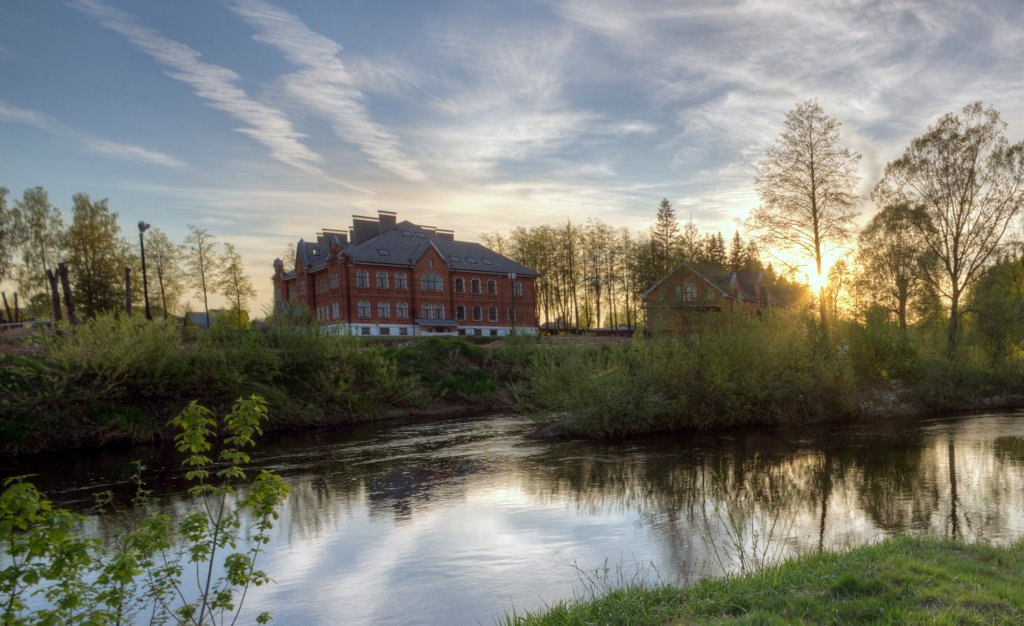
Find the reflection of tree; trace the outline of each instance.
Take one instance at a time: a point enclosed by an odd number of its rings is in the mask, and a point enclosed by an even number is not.
[[[989,436],[997,429],[978,418],[929,429],[875,424],[802,432],[799,438],[782,436],[782,431],[756,430],[622,443],[536,442],[524,437],[530,427],[519,420],[439,423],[338,434],[336,440],[323,433],[302,435],[258,449],[256,463],[276,469],[292,487],[279,528],[291,537],[312,538],[338,532],[355,515],[367,514],[375,525],[411,524],[429,508],[470,501],[478,494],[509,493],[520,506],[563,506],[583,519],[629,515],[660,545],[662,575],[690,575],[755,568],[795,553],[862,542],[883,534],[905,531],[944,533],[966,538],[1002,536],[1022,511],[1021,468],[1024,463],[1024,438]],[[152,450],[147,480],[158,496],[154,506],[175,515],[187,508],[188,498],[176,494],[181,487],[180,468],[159,470],[177,461]],[[91,469],[103,484],[118,484],[128,473]],[[98,534],[118,533],[116,520],[100,517],[93,522]],[[88,472],[89,461],[66,462],[61,472]],[[64,486],[68,498],[86,499],[85,490]]]
[[[858,501],[875,526],[889,534],[910,530],[925,531],[931,526],[931,517],[937,506],[941,497],[938,490],[937,467],[933,457],[926,455],[926,445],[918,435],[908,442],[897,445],[878,445],[867,454],[858,455],[858,464],[860,472]]]

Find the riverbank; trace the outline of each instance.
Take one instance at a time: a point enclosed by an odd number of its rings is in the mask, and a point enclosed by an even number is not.
[[[1024,589],[1019,582],[1024,576],[1024,541],[1005,548],[935,539],[903,536],[842,553],[813,553],[755,574],[703,581],[685,588],[670,586],[619,589],[591,601],[564,601],[539,613],[508,616],[507,623],[522,626],[604,624],[822,624],[826,623],[945,624],[1019,624],[1024,622]]]
[[[830,339],[822,339],[808,319],[797,315],[727,318],[717,330],[696,336],[606,341],[593,338],[507,337],[485,343],[462,337],[396,338],[386,341],[322,335],[317,325],[265,325],[256,330],[217,327],[201,332],[162,322],[103,317],[58,334],[39,331],[0,353],[0,455],[153,440],[166,436],[166,423],[193,399],[221,412],[239,397],[257,394],[267,399],[270,409],[269,431],[312,428],[404,417],[435,418],[513,410],[535,417],[541,435],[611,439],[674,430],[702,430],[752,425],[789,426],[832,420],[873,419],[948,411],[1024,407],[1024,361],[1001,365],[970,358],[954,362],[928,355],[899,334],[876,332],[853,325],[838,328]]]

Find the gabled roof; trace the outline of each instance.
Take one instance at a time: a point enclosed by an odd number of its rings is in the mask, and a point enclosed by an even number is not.
[[[684,261],[663,276],[641,295],[642,300],[646,300],[650,294],[681,269],[687,269],[701,279],[707,284],[721,293],[723,297],[730,298],[734,296],[734,291],[738,290],[742,300],[757,301],[756,288],[763,275],[759,272],[731,272],[725,269],[699,265]]]

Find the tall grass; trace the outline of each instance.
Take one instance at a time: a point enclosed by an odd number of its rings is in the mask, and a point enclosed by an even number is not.
[[[677,428],[698,428],[755,423],[791,423],[847,414],[854,410],[849,394],[855,383],[849,354],[822,340],[813,322],[798,316],[767,316],[756,320],[730,315],[716,332],[693,336],[638,339],[626,345],[568,349],[538,353],[534,357],[526,380],[516,388],[521,408],[559,418],[562,428],[570,433],[609,436]]]

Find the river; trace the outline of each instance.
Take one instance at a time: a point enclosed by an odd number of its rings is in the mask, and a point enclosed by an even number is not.
[[[254,452],[254,464],[279,471],[292,489],[261,565],[276,582],[249,593],[246,615],[271,610],[275,624],[493,624],[512,611],[536,610],[562,598],[581,597],[630,581],[682,583],[727,572],[751,571],[818,548],[846,548],[905,531],[1005,544],[1024,534],[1024,412],[1014,412],[822,425],[795,429],[738,430],[712,434],[681,434],[615,443],[543,441],[532,438],[533,426],[523,417],[502,415],[472,419],[369,426],[351,430],[276,434]],[[33,481],[59,504],[85,511],[95,491],[125,488],[132,458],[145,462],[147,480],[164,506],[179,510],[187,506],[174,453],[165,446],[81,452],[0,461],[4,475],[34,473]],[[109,531],[103,517],[93,518],[88,528],[101,535]]]

